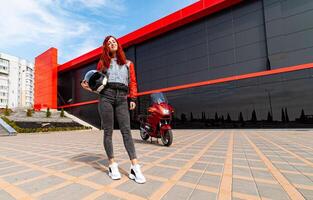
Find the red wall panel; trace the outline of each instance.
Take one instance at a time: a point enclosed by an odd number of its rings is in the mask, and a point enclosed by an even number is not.
[[[58,71],[57,56],[57,48],[50,48],[45,52],[35,58],[35,65],[34,88],[34,105],[35,109],[43,108],[47,108],[47,107],[55,109],[57,108],[57,75]]]

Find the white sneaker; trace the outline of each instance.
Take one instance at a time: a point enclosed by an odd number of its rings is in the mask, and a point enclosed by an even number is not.
[[[118,164],[115,162],[110,165],[109,166],[109,176],[114,180],[116,180],[121,179],[121,175],[118,168]]]
[[[134,164],[136,165],[131,165],[130,170],[131,171],[129,175],[129,178],[136,181],[138,183],[142,184],[146,182],[146,180],[144,176],[141,171],[140,166],[139,164]]]

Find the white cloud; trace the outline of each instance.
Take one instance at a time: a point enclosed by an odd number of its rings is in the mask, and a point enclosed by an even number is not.
[[[70,45],[69,48],[73,50],[74,51],[66,51],[60,50],[59,54],[63,59],[67,61],[72,59],[76,57],[84,54],[96,48],[102,44],[95,38],[87,38],[82,41],[82,42]]]
[[[18,45],[24,42],[29,42],[44,43],[48,41],[52,41],[60,44],[64,39],[77,36],[85,33],[90,30],[89,24],[84,22],[76,21],[64,15],[59,8],[52,12],[48,8],[56,8],[52,1],[43,1],[29,0],[25,1],[15,0],[10,0],[1,4],[0,9],[0,18],[6,20],[1,20],[0,26],[3,31],[0,32],[0,43],[3,45]]]
[[[96,8],[101,8],[105,7],[116,11],[121,11],[125,9],[125,7],[123,3],[123,1],[119,0],[65,0],[61,2],[70,5],[79,5],[83,7]]]
[[[96,12],[105,9],[110,10],[110,16],[116,11],[124,10],[123,0],[63,0],[10,0],[1,2],[0,11],[0,25],[1,29],[0,34],[0,48],[3,49],[15,47],[20,48],[24,48],[26,52],[28,48],[32,48],[31,45],[35,45],[47,48],[53,46],[58,48],[60,52],[66,52],[65,49],[69,50],[69,45],[73,42],[77,42],[76,48],[66,55],[78,56],[81,53],[85,51],[91,50],[102,44],[97,39],[102,38],[102,34],[112,25],[108,22],[102,21],[100,27],[97,22],[90,20],[88,15],[83,15],[86,13],[92,13],[96,16]],[[24,46],[27,45],[31,44],[30,46],[26,47]],[[78,12],[83,10],[86,12]],[[97,23],[98,28],[95,28]],[[117,27],[118,29],[122,27]]]

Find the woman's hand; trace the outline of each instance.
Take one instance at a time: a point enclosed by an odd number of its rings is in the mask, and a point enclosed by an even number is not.
[[[132,101],[130,103],[130,110],[134,110],[136,106],[136,103]]]
[[[87,81],[85,80],[84,79],[81,83],[81,85],[84,89],[92,92],[91,88],[89,87]]]

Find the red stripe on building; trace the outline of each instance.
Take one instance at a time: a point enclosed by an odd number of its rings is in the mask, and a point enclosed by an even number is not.
[[[300,65],[281,68],[270,70],[252,73],[245,74],[241,75],[237,75],[233,76],[210,80],[199,82],[187,84],[165,88],[163,88],[141,92],[138,93],[137,96],[141,96],[146,95],[153,93],[160,92],[167,92],[177,90],[186,89],[190,88],[216,84],[245,79],[258,77],[277,74],[295,71],[313,68],[313,63],[309,63]],[[98,100],[92,100],[94,101],[83,102],[74,104],[70,104],[62,106],[57,107],[59,108],[63,108],[72,107],[89,104],[96,103],[98,103]]]

